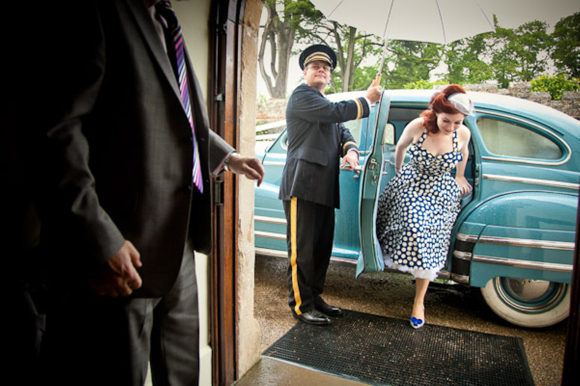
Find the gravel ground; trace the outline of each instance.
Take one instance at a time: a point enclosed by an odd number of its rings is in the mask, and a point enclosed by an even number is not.
[[[502,320],[490,311],[478,295],[479,290],[472,290],[459,286],[435,286],[431,285],[425,301],[427,323],[493,334],[518,337],[522,338],[534,381],[537,386],[560,385],[566,337],[566,321],[550,328],[538,329],[527,329],[514,326]],[[324,298],[330,304],[352,310],[401,319],[407,319],[410,315],[414,294],[414,286],[411,276],[397,273],[382,273],[366,274],[356,279],[354,265],[340,264],[331,264],[328,272]],[[285,276],[287,260],[273,257],[257,256],[255,267],[255,315],[259,322],[262,330],[261,347],[263,351],[283,335],[296,323],[287,305],[287,295]]]

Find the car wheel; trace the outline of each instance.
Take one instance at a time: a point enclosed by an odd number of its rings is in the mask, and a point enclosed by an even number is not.
[[[516,325],[535,328],[551,326],[567,318],[569,314],[570,292],[570,286],[566,284],[538,280],[498,277],[489,281],[485,287],[481,289],[483,297],[489,307],[500,317]]]

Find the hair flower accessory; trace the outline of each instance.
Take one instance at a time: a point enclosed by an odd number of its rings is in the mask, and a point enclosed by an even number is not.
[[[447,99],[459,112],[465,115],[475,115],[474,107],[472,102],[465,93],[457,93],[450,95]]]

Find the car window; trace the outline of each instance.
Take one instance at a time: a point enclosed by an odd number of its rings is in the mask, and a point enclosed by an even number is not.
[[[360,144],[361,131],[362,123],[363,119],[358,119],[360,120],[353,120],[345,122],[344,123],[344,124],[349,130],[352,135],[353,136],[356,143]]]
[[[391,123],[387,123],[385,127],[383,137],[382,144],[393,145],[395,144],[395,126]]]
[[[382,143],[384,145],[393,145],[397,142],[405,127],[413,120],[419,117],[421,113],[425,109],[401,107],[390,107],[389,113],[388,122],[385,128]]]
[[[560,147],[550,139],[538,132],[529,129],[513,122],[497,119],[490,117],[480,117],[477,121],[478,128],[488,151],[497,155],[551,160],[560,159],[562,156],[562,151]]]

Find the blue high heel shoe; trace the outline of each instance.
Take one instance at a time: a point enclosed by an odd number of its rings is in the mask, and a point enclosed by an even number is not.
[[[413,317],[411,317],[410,320],[410,324],[414,329],[418,329],[422,327],[425,323],[424,320]]]
[[[410,318],[410,322],[411,326],[415,329],[418,329],[422,327],[425,323],[426,322],[422,319],[416,318],[417,317],[412,317]],[[424,304],[423,306],[423,312],[425,309]]]

